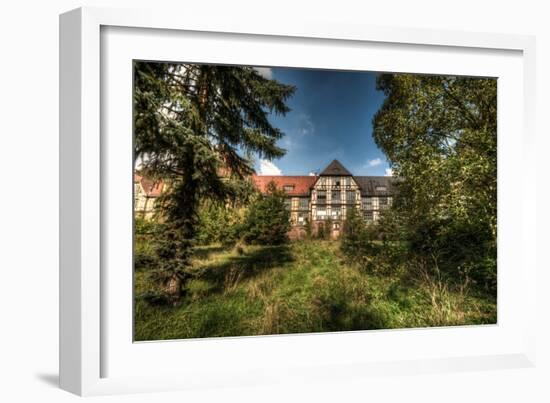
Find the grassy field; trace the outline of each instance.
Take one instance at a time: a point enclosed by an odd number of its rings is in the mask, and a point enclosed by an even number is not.
[[[145,271],[135,272],[135,341],[208,337],[398,328],[496,323],[496,302],[485,296],[456,291],[449,291],[446,287],[415,281],[405,274],[381,275],[363,272],[359,267],[346,265],[339,253],[339,243],[332,241],[302,241],[283,246],[247,246],[225,249],[218,245],[198,248],[196,252],[193,279],[188,283],[186,296],[178,306],[151,305],[139,296],[152,288]]]

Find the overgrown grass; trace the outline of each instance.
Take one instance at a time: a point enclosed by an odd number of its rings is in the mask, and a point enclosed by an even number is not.
[[[192,280],[187,283],[185,297],[177,307],[152,305],[139,297],[154,287],[147,279],[147,270],[138,270],[135,274],[135,337],[136,341],[190,338],[355,330],[380,329],[496,323],[496,302],[491,297],[450,290],[443,286],[421,281],[412,281],[405,273],[389,275],[366,273],[358,267],[345,264],[339,250],[339,243],[332,241],[304,241],[276,247],[244,246],[228,249],[215,245],[198,248],[195,254]]]

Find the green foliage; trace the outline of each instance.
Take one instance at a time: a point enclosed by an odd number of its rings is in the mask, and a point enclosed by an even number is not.
[[[330,240],[333,226],[333,221],[330,217],[326,219],[327,220],[317,222],[316,227],[317,225],[317,230],[314,238],[320,240]]]
[[[306,237],[307,240],[312,239],[313,233],[312,223],[311,222],[310,217],[306,217],[305,219],[304,226]]]
[[[323,221],[317,223],[317,226],[316,239],[326,239],[328,236],[329,231],[327,230],[325,222],[321,222]]]
[[[199,300],[203,298],[209,294],[215,286],[213,284],[207,281],[199,279],[192,279],[187,282],[186,287],[189,293],[190,298],[193,300]]]
[[[156,222],[142,218],[136,217],[134,223],[134,230],[135,236],[140,237],[145,237],[150,238],[154,237],[157,232],[158,228],[158,224]]]
[[[270,245],[278,245],[288,242],[288,236],[287,234],[290,229],[290,214],[285,205],[285,194],[276,188],[275,184],[272,182],[268,184],[267,194],[259,194],[249,207],[243,229],[243,240],[247,243],[251,244]]]
[[[370,263],[375,247],[371,240],[369,231],[367,229],[367,225],[356,208],[348,208],[346,212],[346,220],[344,224],[342,237],[341,240],[341,250],[350,263],[357,263],[367,267]]]
[[[209,201],[204,201],[200,206],[198,214],[199,218],[198,223],[197,240],[198,244],[205,245],[215,243],[220,243],[227,247],[233,245],[238,241],[243,224],[244,218],[241,209],[232,208],[223,204]]]
[[[168,189],[158,202],[163,222],[157,246],[157,253],[160,264],[154,275],[172,299],[176,300],[182,291],[191,263],[192,250],[197,232],[199,204],[204,198],[226,202],[237,200],[243,193],[242,179],[253,171],[250,156],[254,153],[263,158],[272,159],[284,155],[284,151],[275,144],[284,135],[280,130],[272,126],[268,118],[270,113],[286,114],[289,110],[285,102],[294,93],[294,88],[263,77],[251,67],[134,62],[134,94],[135,160],[140,159],[143,173],[152,177],[160,177],[169,184]],[[240,156],[240,150],[244,151],[246,157]]]
[[[143,272],[136,272],[135,340],[152,340],[205,337],[377,329],[496,323],[496,304],[494,299],[482,294],[464,294],[457,290],[442,287],[437,283],[411,281],[397,270],[392,274],[365,273],[358,265],[346,265],[339,254],[338,243],[333,241],[302,241],[280,246],[244,245],[241,256],[234,250],[221,249],[216,246],[202,248],[209,250],[194,261],[194,277],[186,283],[186,293],[177,307],[147,304],[141,297],[154,286]]]
[[[329,216],[324,222],[324,229],[323,238],[319,237],[321,239],[330,240],[333,228],[333,221]]]
[[[157,266],[158,262],[154,247],[152,247],[150,243],[142,242],[136,242],[134,250],[134,264],[135,270],[145,270],[153,268]]]
[[[390,227],[383,229],[384,237],[407,244],[406,260],[429,262],[429,272],[436,270],[450,282],[477,284],[496,293],[494,277],[496,267],[490,263],[496,261],[497,142],[496,135],[496,80],[464,77],[429,76],[403,74],[395,75],[385,74],[378,77],[377,86],[388,96],[373,120],[375,140],[391,162],[394,173],[399,179],[396,184],[397,192],[391,212],[385,223]]]
[[[134,223],[134,234],[135,238],[134,249],[134,266],[136,270],[150,270],[157,266],[158,262],[154,244],[154,240],[158,233],[158,224],[150,220],[136,217]]]
[[[285,151],[276,146],[276,141],[284,135],[281,131],[270,124],[268,117],[270,113],[286,114],[289,110],[285,102],[294,92],[296,88],[262,77],[253,67],[141,62],[134,62],[135,89],[134,96],[135,120],[135,158],[146,157],[148,167],[165,170],[170,165],[177,164],[177,155],[171,152],[171,148],[184,146],[180,141],[196,137],[206,139],[212,159],[209,164],[222,162],[230,173],[240,177],[251,172],[250,161],[242,158],[236,149],[239,145],[247,152],[257,152],[260,157],[270,159],[282,156]]]
[[[346,212],[346,220],[344,224],[342,238],[342,242],[341,247],[344,253],[349,252],[353,252],[361,241],[366,231],[366,224],[360,214],[356,208],[348,208]]]

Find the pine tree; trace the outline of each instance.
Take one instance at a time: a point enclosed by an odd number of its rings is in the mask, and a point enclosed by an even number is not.
[[[161,177],[170,184],[167,192],[159,201],[164,227],[157,252],[162,263],[155,275],[171,299],[178,299],[186,279],[197,229],[197,210],[201,199],[234,200],[242,189],[240,182],[253,172],[252,155],[267,159],[279,158],[286,152],[275,143],[283,136],[283,132],[272,126],[268,119],[270,113],[286,114],[289,110],[285,102],[294,93],[295,88],[263,77],[252,67],[139,62],[134,62],[134,112],[135,140],[134,161],[140,163],[140,169],[147,175]]]
[[[267,193],[264,195],[259,195],[255,202],[253,202],[249,208],[244,228],[243,238],[245,242],[253,244],[270,245],[279,245],[288,241],[288,232],[290,229],[290,214],[285,205],[285,194],[276,188],[275,184],[272,182],[268,184]]]
[[[366,238],[366,224],[357,209],[352,207],[346,210],[346,219],[344,223],[341,246],[342,252],[347,256],[351,258],[355,256],[363,251],[363,244],[368,241]]]
[[[375,224],[368,225],[363,218],[360,212],[357,208],[349,208],[346,212],[346,218],[343,229],[343,234],[341,240],[341,250],[349,263],[356,264],[364,270],[371,270],[375,268],[372,264],[375,256],[379,253],[379,249],[375,244],[372,232],[375,228]]]

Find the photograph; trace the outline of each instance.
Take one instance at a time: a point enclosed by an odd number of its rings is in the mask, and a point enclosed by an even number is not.
[[[497,77],[484,77],[266,66],[228,65],[133,60],[133,168],[133,218],[133,328],[134,342],[185,339],[481,325],[497,324]]]
[[[23,0],[3,2],[2,38],[2,169],[4,173],[2,275],[1,403],[119,403],[199,402],[204,403],[353,403],[359,401],[420,403],[550,403],[550,291],[550,256],[550,179],[550,73],[550,22],[545,2],[403,0],[318,2],[283,0],[265,5],[248,1],[108,0]]]

